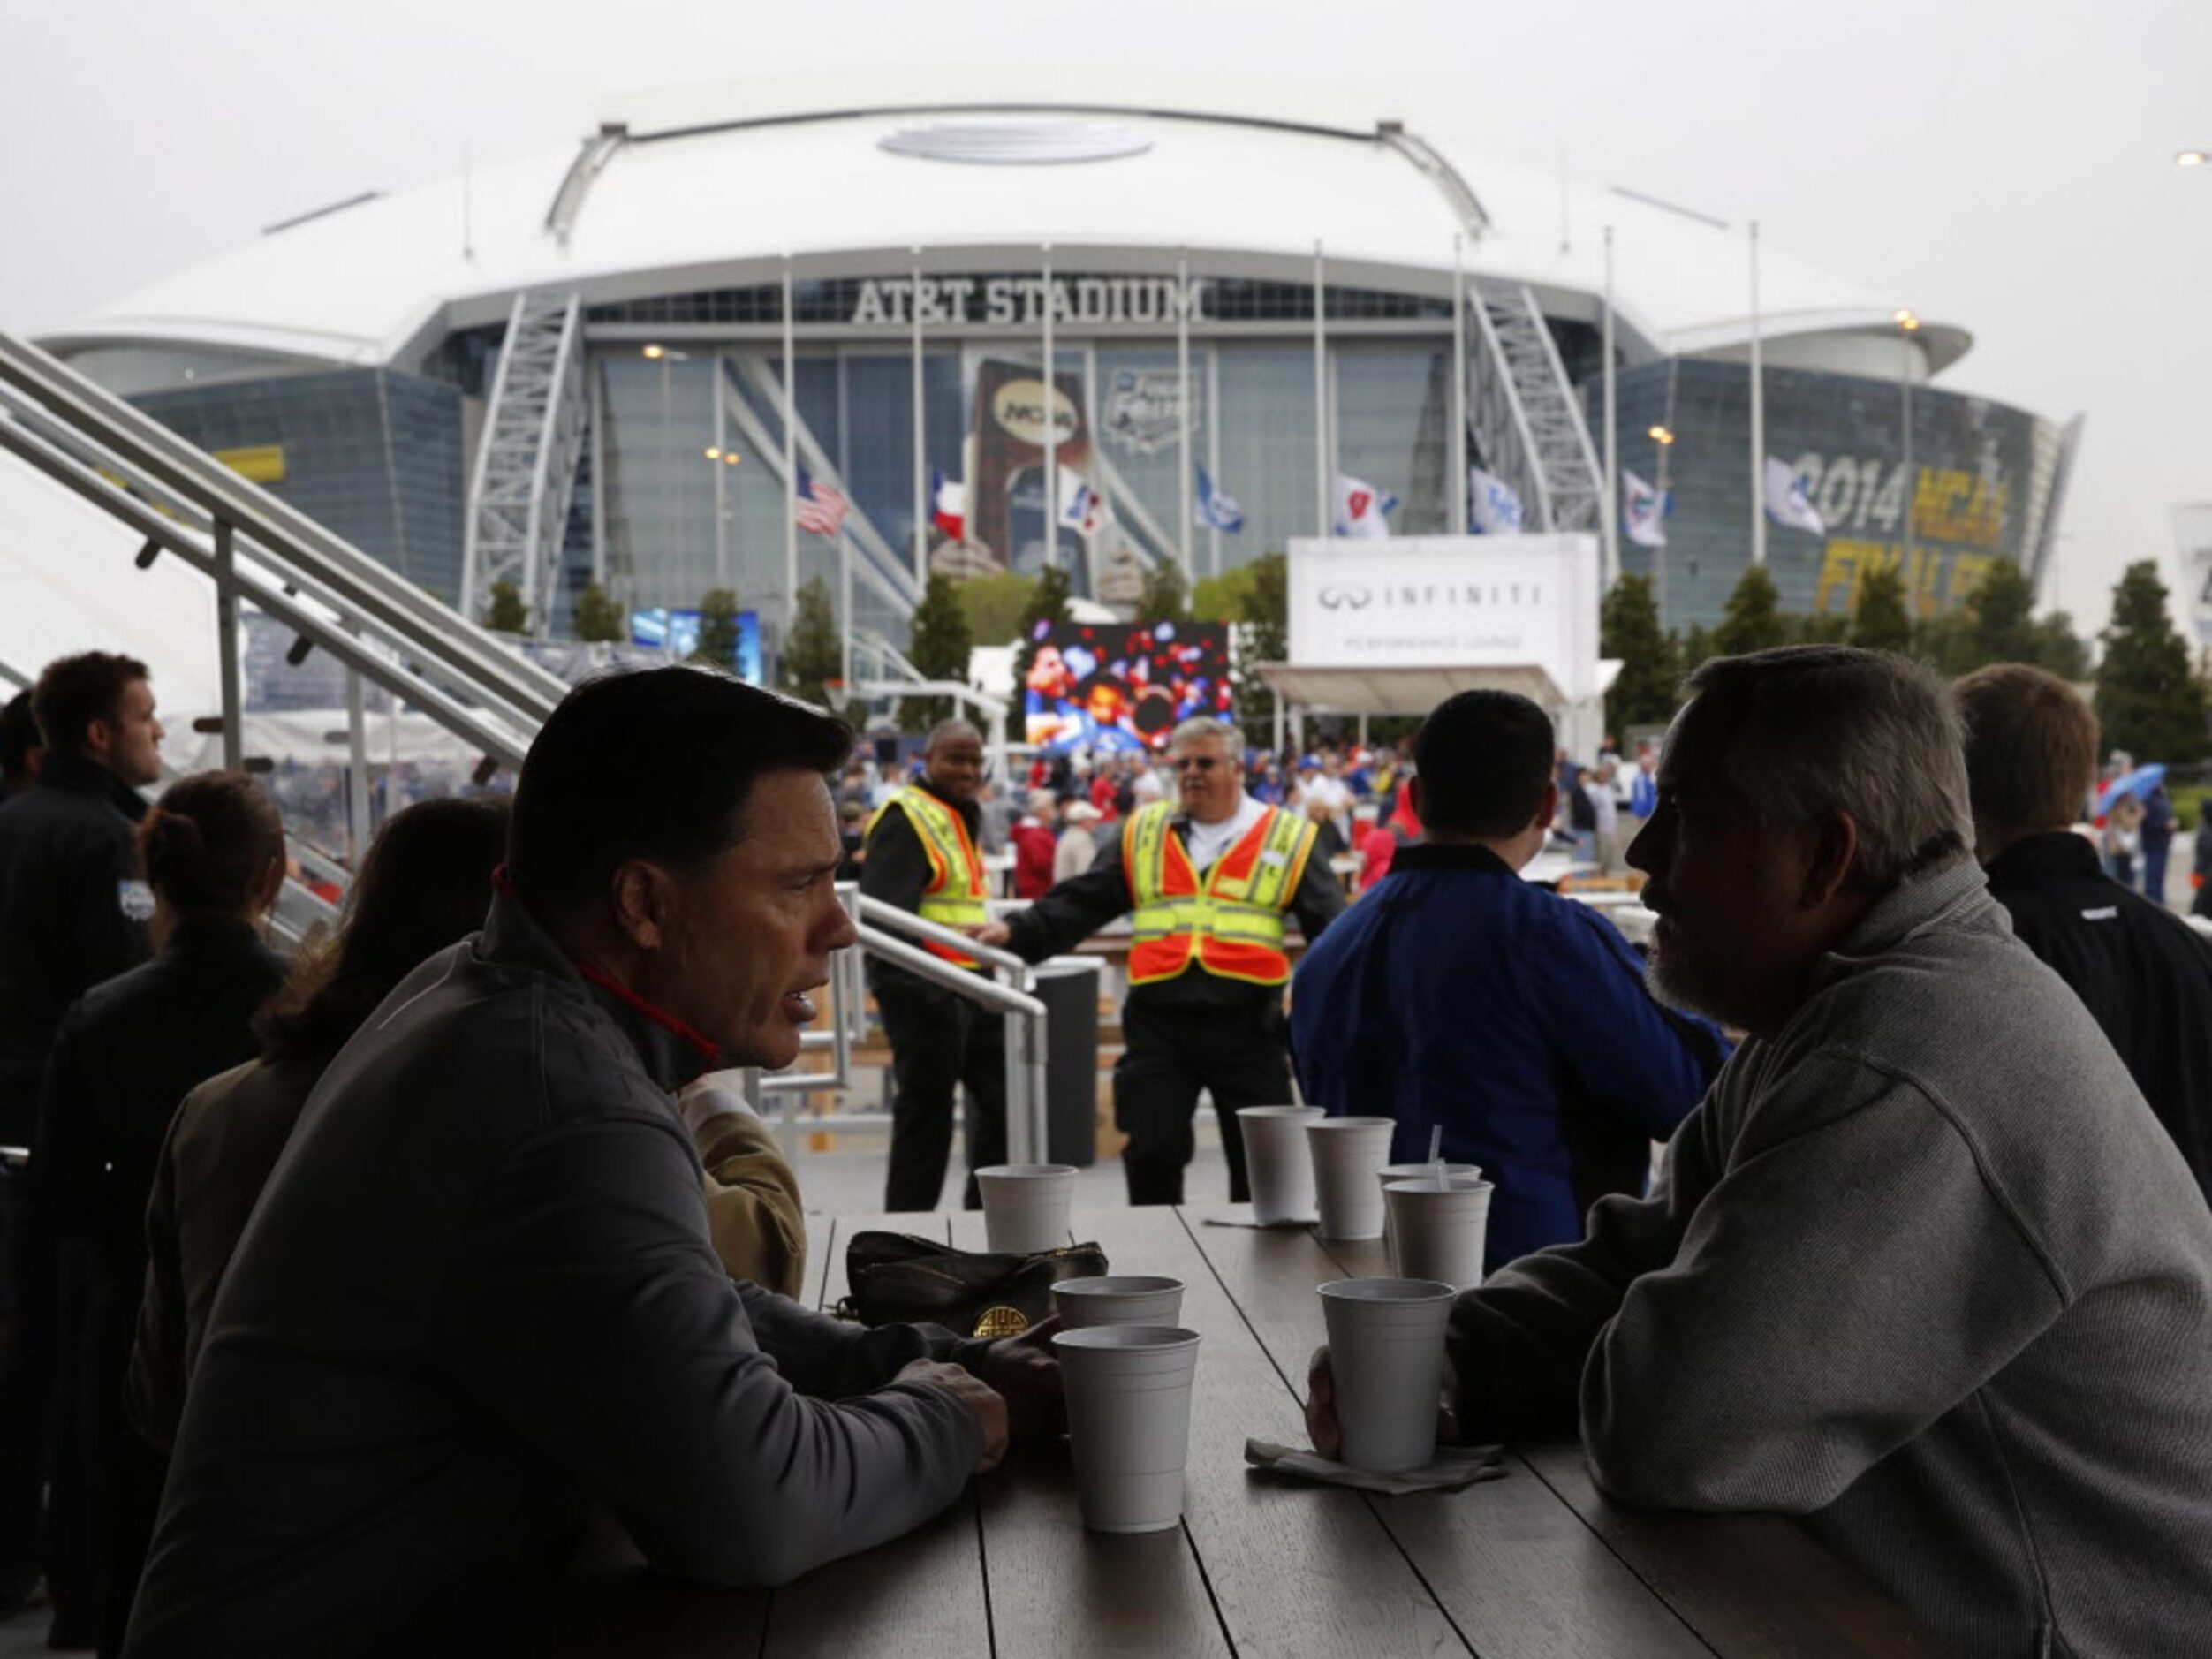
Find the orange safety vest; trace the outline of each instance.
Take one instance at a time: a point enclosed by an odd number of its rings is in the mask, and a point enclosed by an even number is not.
[[[1173,979],[1194,965],[1209,974],[1276,987],[1290,977],[1284,920],[1317,837],[1317,828],[1297,814],[1272,807],[1216,860],[1201,885],[1183,842],[1170,828],[1174,810],[1164,802],[1148,805],[1132,816],[1124,830],[1123,860],[1134,904],[1129,976],[1132,986]]]
[[[867,833],[871,839],[877,825],[893,807],[903,808],[913,826],[931,867],[931,879],[917,913],[924,920],[956,928],[989,922],[986,879],[982,860],[958,813],[931,792],[914,785],[899,789],[870,822]],[[974,968],[981,966],[977,958],[936,942],[921,940],[921,949],[958,966]]]

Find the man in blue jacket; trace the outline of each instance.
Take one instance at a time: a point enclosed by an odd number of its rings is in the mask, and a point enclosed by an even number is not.
[[[1416,739],[1413,803],[1427,830],[1427,843],[1402,849],[1387,876],[1307,951],[1292,981],[1291,1038],[1305,1097],[1336,1115],[1386,1115],[1397,1120],[1393,1158],[1420,1159],[1437,1125],[1449,1158],[1478,1163],[1493,1184],[1486,1257],[1498,1264],[1547,1246],[1579,1239],[1587,1207],[1607,1193],[1642,1193],[1652,1139],[1665,1140],[1702,1096],[1727,1050],[1714,1026],[1662,1007],[1646,990],[1640,962],[1618,932],[1591,909],[1521,880],[1517,872],[1539,851],[1557,805],[1551,722],[1533,701],[1510,693],[1478,690],[1454,696],[1431,713]]]

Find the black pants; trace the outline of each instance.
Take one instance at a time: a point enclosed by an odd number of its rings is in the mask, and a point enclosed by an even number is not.
[[[893,1127],[884,1207],[893,1212],[935,1210],[939,1203],[950,1154],[955,1087],[965,1085],[968,1093],[963,1146],[969,1171],[963,1203],[972,1209],[981,1203],[973,1170],[1005,1162],[1007,1139],[1004,1020],[960,996],[913,980],[885,976],[876,988],[876,999],[893,1057]]]
[[[120,1655],[138,1581],[143,1569],[159,1505],[168,1460],[141,1439],[129,1419],[124,1398],[144,1276],[144,1267],[133,1263],[133,1272],[101,1271],[95,1277],[92,1309],[85,1334],[80,1431],[85,1437],[81,1460],[89,1475],[94,1563],[99,1575],[98,1651],[103,1659]]]
[[[1249,1011],[1152,1004],[1138,992],[1125,1003],[1122,1016],[1126,1049],[1115,1068],[1116,1124],[1131,1138],[1122,1155],[1131,1205],[1175,1204],[1183,1201],[1184,1171],[1194,1151],[1193,1122],[1201,1089],[1209,1092],[1220,1124],[1232,1203],[1248,1200],[1245,1155],[1235,1112],[1243,1106],[1288,1103],[1291,1080],[1279,996]]]

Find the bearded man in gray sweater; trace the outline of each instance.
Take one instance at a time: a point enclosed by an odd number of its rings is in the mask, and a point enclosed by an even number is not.
[[[1786,1512],[1967,1654],[2150,1655],[2202,1652],[2212,1618],[2212,1210],[2087,1009],[2011,933],[1976,866],[1958,722],[1939,681],[1917,665],[1847,648],[1814,646],[1709,662],[1694,673],[1659,771],[1659,808],[1629,853],[1658,918],[1655,978],[1665,995],[1752,1034],[1673,1140],[1665,1176],[1649,1198],[1600,1201],[1585,1241],[1521,1258],[1459,1299],[1448,1339],[1459,1432],[1476,1440],[1579,1433],[1595,1480],[1616,1500],[1642,1507]],[[1336,1436],[1325,1351],[1316,1357],[1310,1422],[1325,1450]]]

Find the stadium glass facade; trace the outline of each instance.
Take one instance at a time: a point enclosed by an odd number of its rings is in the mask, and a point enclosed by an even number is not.
[[[975,272],[897,278],[801,282],[793,292],[798,454],[809,473],[845,494],[853,623],[902,646],[917,578],[917,472],[965,485],[967,524],[958,542],[925,525],[921,560],[955,574],[1040,569],[1050,547],[1084,595],[1132,601],[1145,564],[1183,550],[1185,468],[1200,468],[1244,511],[1241,528],[1188,531],[1193,572],[1201,579],[1321,530],[1316,425],[1325,420],[1332,467],[1396,496],[1394,534],[1451,531],[1451,306],[1442,297],[1328,286],[1325,392],[1316,407],[1312,286],[1221,277],[1056,275],[1053,399],[1041,374],[1043,283],[1037,272]],[[718,586],[759,613],[772,660],[786,616],[781,285],[754,285],[590,305],[587,311],[590,428],[571,507],[555,633],[564,633],[574,593],[595,576],[632,609],[691,606]],[[447,599],[458,588],[469,459],[503,332],[489,325],[449,335],[413,374],[390,369],[296,370],[210,352],[84,351],[79,361],[205,448],[282,451],[275,489],[398,571]],[[1767,451],[1805,475],[1827,534],[1772,527],[1769,555],[1786,606],[1806,611],[1848,606],[1859,571],[1897,558],[1925,608],[1954,605],[1997,554],[2034,562],[2054,503],[2060,443],[2050,424],[2022,411],[1922,386],[1913,390],[1913,529],[1906,549],[1900,391],[1895,381],[1769,368]],[[1688,358],[1641,364],[1619,375],[1621,464],[1673,494],[1663,551],[1622,542],[1623,568],[1655,576],[1669,624],[1714,623],[1750,553],[1747,376],[1741,364]],[[1060,466],[1104,499],[1087,527],[1048,525],[1040,444],[1050,418]],[[1583,322],[1554,321],[1556,343],[1596,416],[1596,332]],[[797,573],[841,586],[838,542],[801,532]],[[1177,309],[1187,319],[1192,439],[1182,446]],[[915,434],[915,305],[921,312],[920,443]],[[1663,456],[1645,434],[1656,425],[1677,436]]]
[[[1928,387],[1856,376],[1769,367],[1764,388],[1765,451],[1801,479],[1822,531],[1769,522],[1768,562],[1785,609],[1803,614],[1850,610],[1865,572],[1896,565],[1904,573],[1911,602],[1923,615],[1957,607],[1997,557],[2034,567],[2056,510],[2062,436],[2053,423],[2011,406]],[[1623,571],[1649,574],[1670,622],[1714,624],[1751,556],[1749,369],[1740,363],[1675,359],[1628,370],[1617,375],[1616,430],[1621,467],[1672,496],[1662,548],[1621,539]],[[1602,416],[1597,387],[1582,388],[1594,427]],[[1653,428],[1672,434],[1670,444],[1654,441]],[[1905,428],[1907,398],[1912,411],[1909,448]]]

